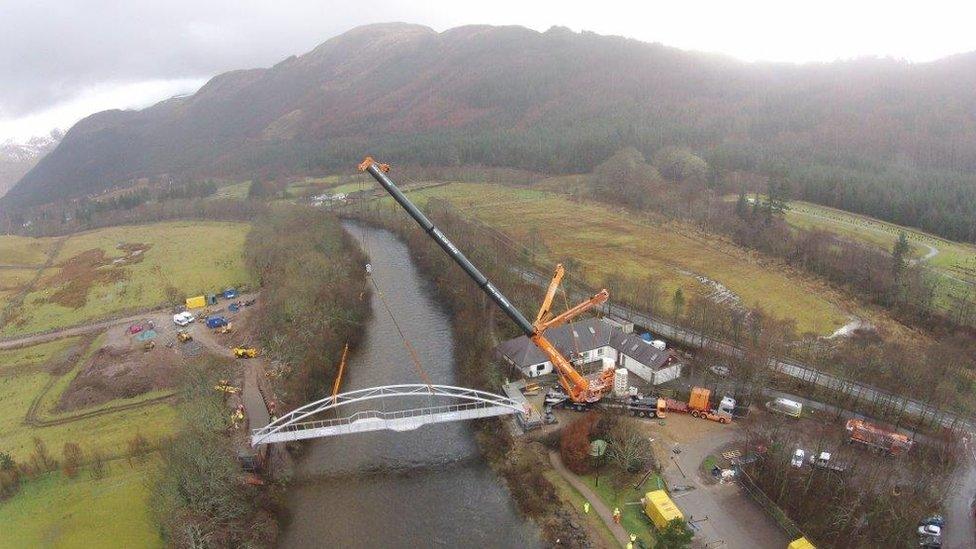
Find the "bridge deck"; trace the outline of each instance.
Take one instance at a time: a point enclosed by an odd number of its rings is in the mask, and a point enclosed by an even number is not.
[[[485,402],[471,402],[467,403],[437,406],[389,412],[374,410],[359,411],[347,417],[323,420],[317,420],[285,425],[272,432],[267,428],[253,430],[251,440],[253,445],[317,438],[383,430],[404,431],[414,430],[424,425],[498,416],[519,413],[510,407],[495,405]]]

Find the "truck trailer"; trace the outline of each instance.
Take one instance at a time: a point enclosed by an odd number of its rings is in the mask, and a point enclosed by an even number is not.
[[[726,424],[731,422],[736,405],[736,401],[732,397],[724,396],[715,408],[711,408],[711,390],[700,387],[693,387],[687,403],[672,399],[666,399],[667,410],[682,413],[690,413],[693,417],[711,420]]]
[[[898,455],[911,449],[915,442],[905,435],[855,418],[847,421],[846,429],[849,434],[849,443],[859,443],[893,455]]]

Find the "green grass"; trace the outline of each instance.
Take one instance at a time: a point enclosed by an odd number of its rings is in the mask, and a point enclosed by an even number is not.
[[[56,241],[56,238],[34,238],[11,235],[0,235],[0,265],[39,266],[43,264],[49,252]]]
[[[59,264],[88,250],[102,249],[108,258],[124,257],[126,253],[118,249],[119,243],[138,243],[150,245],[142,261],[124,266],[105,266],[100,269],[123,269],[127,277],[120,282],[93,286],[87,291],[87,301],[83,307],[72,308],[47,300],[57,289],[50,276],[45,275],[15,313],[15,319],[0,330],[0,335],[7,336],[43,331],[54,328],[69,326],[127,311],[158,306],[166,302],[166,287],[171,285],[184,295],[189,296],[218,290],[228,286],[251,284],[252,280],[243,263],[243,246],[249,225],[240,223],[206,222],[174,222],[148,225],[105,228],[71,235],[54,261]]]
[[[76,442],[88,453],[97,450],[108,456],[122,455],[128,442],[138,431],[153,444],[174,432],[176,410],[168,403],[160,403],[46,427],[32,427],[23,422],[30,404],[53,382],[41,402],[39,417],[43,420],[66,419],[80,413],[141,401],[167,393],[163,391],[147,393],[131,399],[120,399],[94,407],[58,415],[53,409],[62,392],[81,368],[92,351],[98,347],[97,340],[71,371],[55,379],[47,370],[29,367],[39,365],[67,350],[76,341],[66,342],[63,340],[11,351],[3,351],[0,360],[4,360],[0,374],[0,450],[8,452],[17,460],[27,459],[33,450],[33,437],[41,438],[52,453],[59,456],[65,442]]]
[[[0,548],[50,547],[55,548],[83,548],[106,547],[148,548],[165,546],[151,518],[148,481],[159,464],[154,460],[131,467],[125,460],[107,463],[108,474],[102,479],[93,479],[87,470],[82,470],[75,479],[69,479],[60,472],[53,472],[25,482],[14,497],[0,504]]]
[[[412,199],[422,204],[432,197],[447,199],[463,212],[507,233],[525,245],[535,239],[543,244],[538,254],[550,264],[571,257],[582,263],[582,274],[593,286],[602,285],[610,275],[620,274],[636,279],[653,277],[669,295],[679,286],[687,294],[710,291],[688,273],[700,274],[718,281],[740,296],[744,307],[759,306],[776,317],[796,319],[798,333],[828,334],[847,322],[850,304],[832,296],[825,286],[814,279],[777,266],[763,264],[753,255],[725,241],[703,236],[680,224],[659,224],[635,218],[626,213],[595,202],[576,203],[560,195],[527,188],[516,188],[490,184],[453,183],[449,185],[409,193]]]
[[[232,183],[219,187],[215,193],[209,198],[213,200],[224,199],[234,199],[241,200],[246,199],[252,183],[249,181],[245,181],[246,182]]]
[[[949,312],[957,304],[957,300],[965,297],[972,292],[971,284],[976,284],[976,245],[950,241],[916,229],[897,225],[861,215],[801,201],[792,201],[784,219],[794,227],[823,230],[847,239],[875,246],[887,250],[891,250],[900,232],[905,232],[911,246],[913,258],[923,258],[934,248],[938,254],[925,260],[935,277],[935,307]]]
[[[607,505],[610,509],[619,508],[621,512],[621,524],[627,532],[637,534],[638,538],[653,545],[655,537],[653,524],[643,511],[643,507],[638,503],[648,490],[647,486],[656,486],[655,479],[651,478],[638,490],[633,488],[633,483],[641,479],[638,475],[628,476],[626,483],[619,490],[614,488],[610,478],[605,475],[601,475],[598,485],[596,476],[589,475],[581,478]]]
[[[929,246],[936,248],[939,253],[928,261],[929,265],[951,272],[961,278],[976,280],[976,245],[950,241],[914,228],[901,226],[865,216],[801,201],[792,201],[785,218],[790,224],[806,228],[816,228],[832,232],[839,235],[882,247],[890,250],[897,239],[900,232],[905,232],[915,254],[920,256],[929,253]]]
[[[377,185],[372,181],[367,181],[363,183],[356,182],[343,184],[329,189],[328,190],[330,194],[344,193],[348,194],[354,192],[362,190],[370,191]]]
[[[583,514],[582,509],[586,498],[578,491],[553,470],[544,471],[543,475],[553,484],[560,499],[566,504],[571,506],[583,516],[590,528],[598,533],[604,541],[606,545],[618,547],[619,545],[613,534],[596,512],[591,509],[590,514]]]
[[[61,339],[28,347],[5,350],[0,350],[0,375],[18,371],[28,367],[32,367],[42,365],[62,355],[79,342],[79,337]]]

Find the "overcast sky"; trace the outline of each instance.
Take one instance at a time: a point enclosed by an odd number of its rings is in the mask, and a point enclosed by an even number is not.
[[[56,126],[65,129],[87,114],[110,108],[139,108],[174,95],[193,92],[210,77],[226,70],[270,65],[290,55],[304,53],[330,37],[361,24],[390,21],[419,22],[440,31],[466,23],[519,24],[542,31],[553,25],[618,35],[690,49],[724,53],[748,61],[763,60],[793,62],[828,61],[866,56],[885,56],[921,62],[976,49],[976,33],[973,29],[976,2],[967,1],[773,0],[587,1],[493,0],[488,2],[379,0],[338,1],[327,0],[0,0],[0,141],[45,134]]]

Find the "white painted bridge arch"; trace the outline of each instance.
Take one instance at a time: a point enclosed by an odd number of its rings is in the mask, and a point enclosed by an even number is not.
[[[424,425],[514,414],[527,414],[525,404],[500,395],[474,389],[442,385],[412,384],[399,384],[351,391],[319,400],[295,409],[261,428],[252,430],[251,439],[252,446],[264,444],[325,437],[380,430],[409,431]],[[381,401],[383,410],[357,410],[344,417],[321,418],[325,413],[355,404],[369,401]],[[419,399],[426,399],[425,405],[401,410],[387,410],[386,402],[406,401],[416,404]]]

